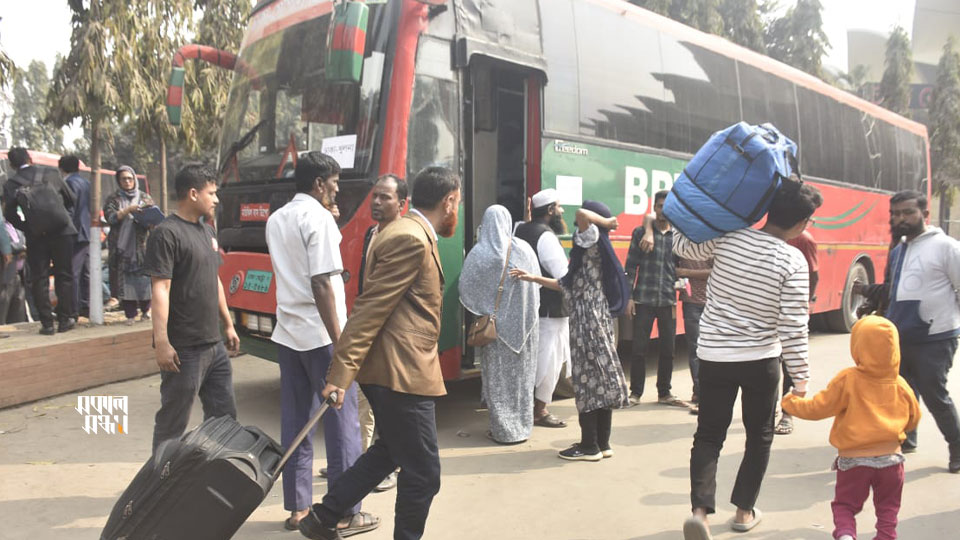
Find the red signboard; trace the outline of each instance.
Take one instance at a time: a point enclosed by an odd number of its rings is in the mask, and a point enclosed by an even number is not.
[[[241,204],[240,222],[264,222],[268,221],[270,204],[268,203],[252,203],[250,204]]]

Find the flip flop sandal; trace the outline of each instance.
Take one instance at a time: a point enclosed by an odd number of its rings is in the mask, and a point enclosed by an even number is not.
[[[565,422],[551,413],[549,413],[535,420],[534,424],[538,426],[552,428],[562,428],[568,426]]]
[[[683,528],[684,540],[712,540],[712,536],[706,524],[703,520],[695,517],[689,517],[684,523]]]
[[[755,527],[761,522],[762,518],[762,512],[757,508],[753,508],[753,518],[750,522],[743,523],[731,522],[731,530],[738,532],[747,532],[751,530]]]
[[[782,419],[781,420],[774,429],[774,433],[778,435],[790,435],[793,431],[793,425],[792,420]]]
[[[284,522],[284,529],[291,531],[295,531],[299,530],[299,522],[294,522],[292,517],[288,517]]]
[[[366,512],[360,512],[351,516],[348,527],[342,528],[338,526],[337,530],[340,536],[345,538],[351,536],[376,529],[380,523],[380,518]]]

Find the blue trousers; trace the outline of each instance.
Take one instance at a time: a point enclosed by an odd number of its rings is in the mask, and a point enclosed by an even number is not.
[[[281,376],[281,442],[284,447],[289,447],[293,440],[319,406],[321,393],[326,384],[326,377],[332,356],[332,345],[307,351],[297,351],[278,344],[278,360]],[[342,410],[329,409],[322,419],[326,452],[328,492],[336,485],[343,472],[354,464],[362,453],[362,443],[358,412],[357,385],[352,385],[347,391]],[[284,508],[289,511],[303,510],[310,507],[313,501],[313,429],[295,451],[283,469],[283,483]],[[357,502],[345,515],[352,515],[360,511],[361,504]]]

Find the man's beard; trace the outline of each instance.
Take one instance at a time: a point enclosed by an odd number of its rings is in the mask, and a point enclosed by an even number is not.
[[[458,221],[458,212],[456,208],[455,210],[445,216],[441,225],[437,232],[438,235],[445,238],[450,238],[455,234]]]
[[[567,233],[567,229],[566,224],[562,219],[562,215],[558,214],[554,214],[549,220],[548,225],[557,235],[562,235]]]
[[[925,227],[924,222],[919,223],[915,225],[904,223],[902,223],[896,226],[891,226],[891,232],[894,241],[899,241],[900,237],[905,236],[914,236],[922,233]]]

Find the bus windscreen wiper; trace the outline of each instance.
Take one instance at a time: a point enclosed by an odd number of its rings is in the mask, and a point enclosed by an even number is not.
[[[235,156],[252,142],[257,131],[261,126],[267,122],[267,119],[263,119],[255,125],[239,139],[231,144],[221,164],[220,171],[220,175],[224,174],[230,162]]]

